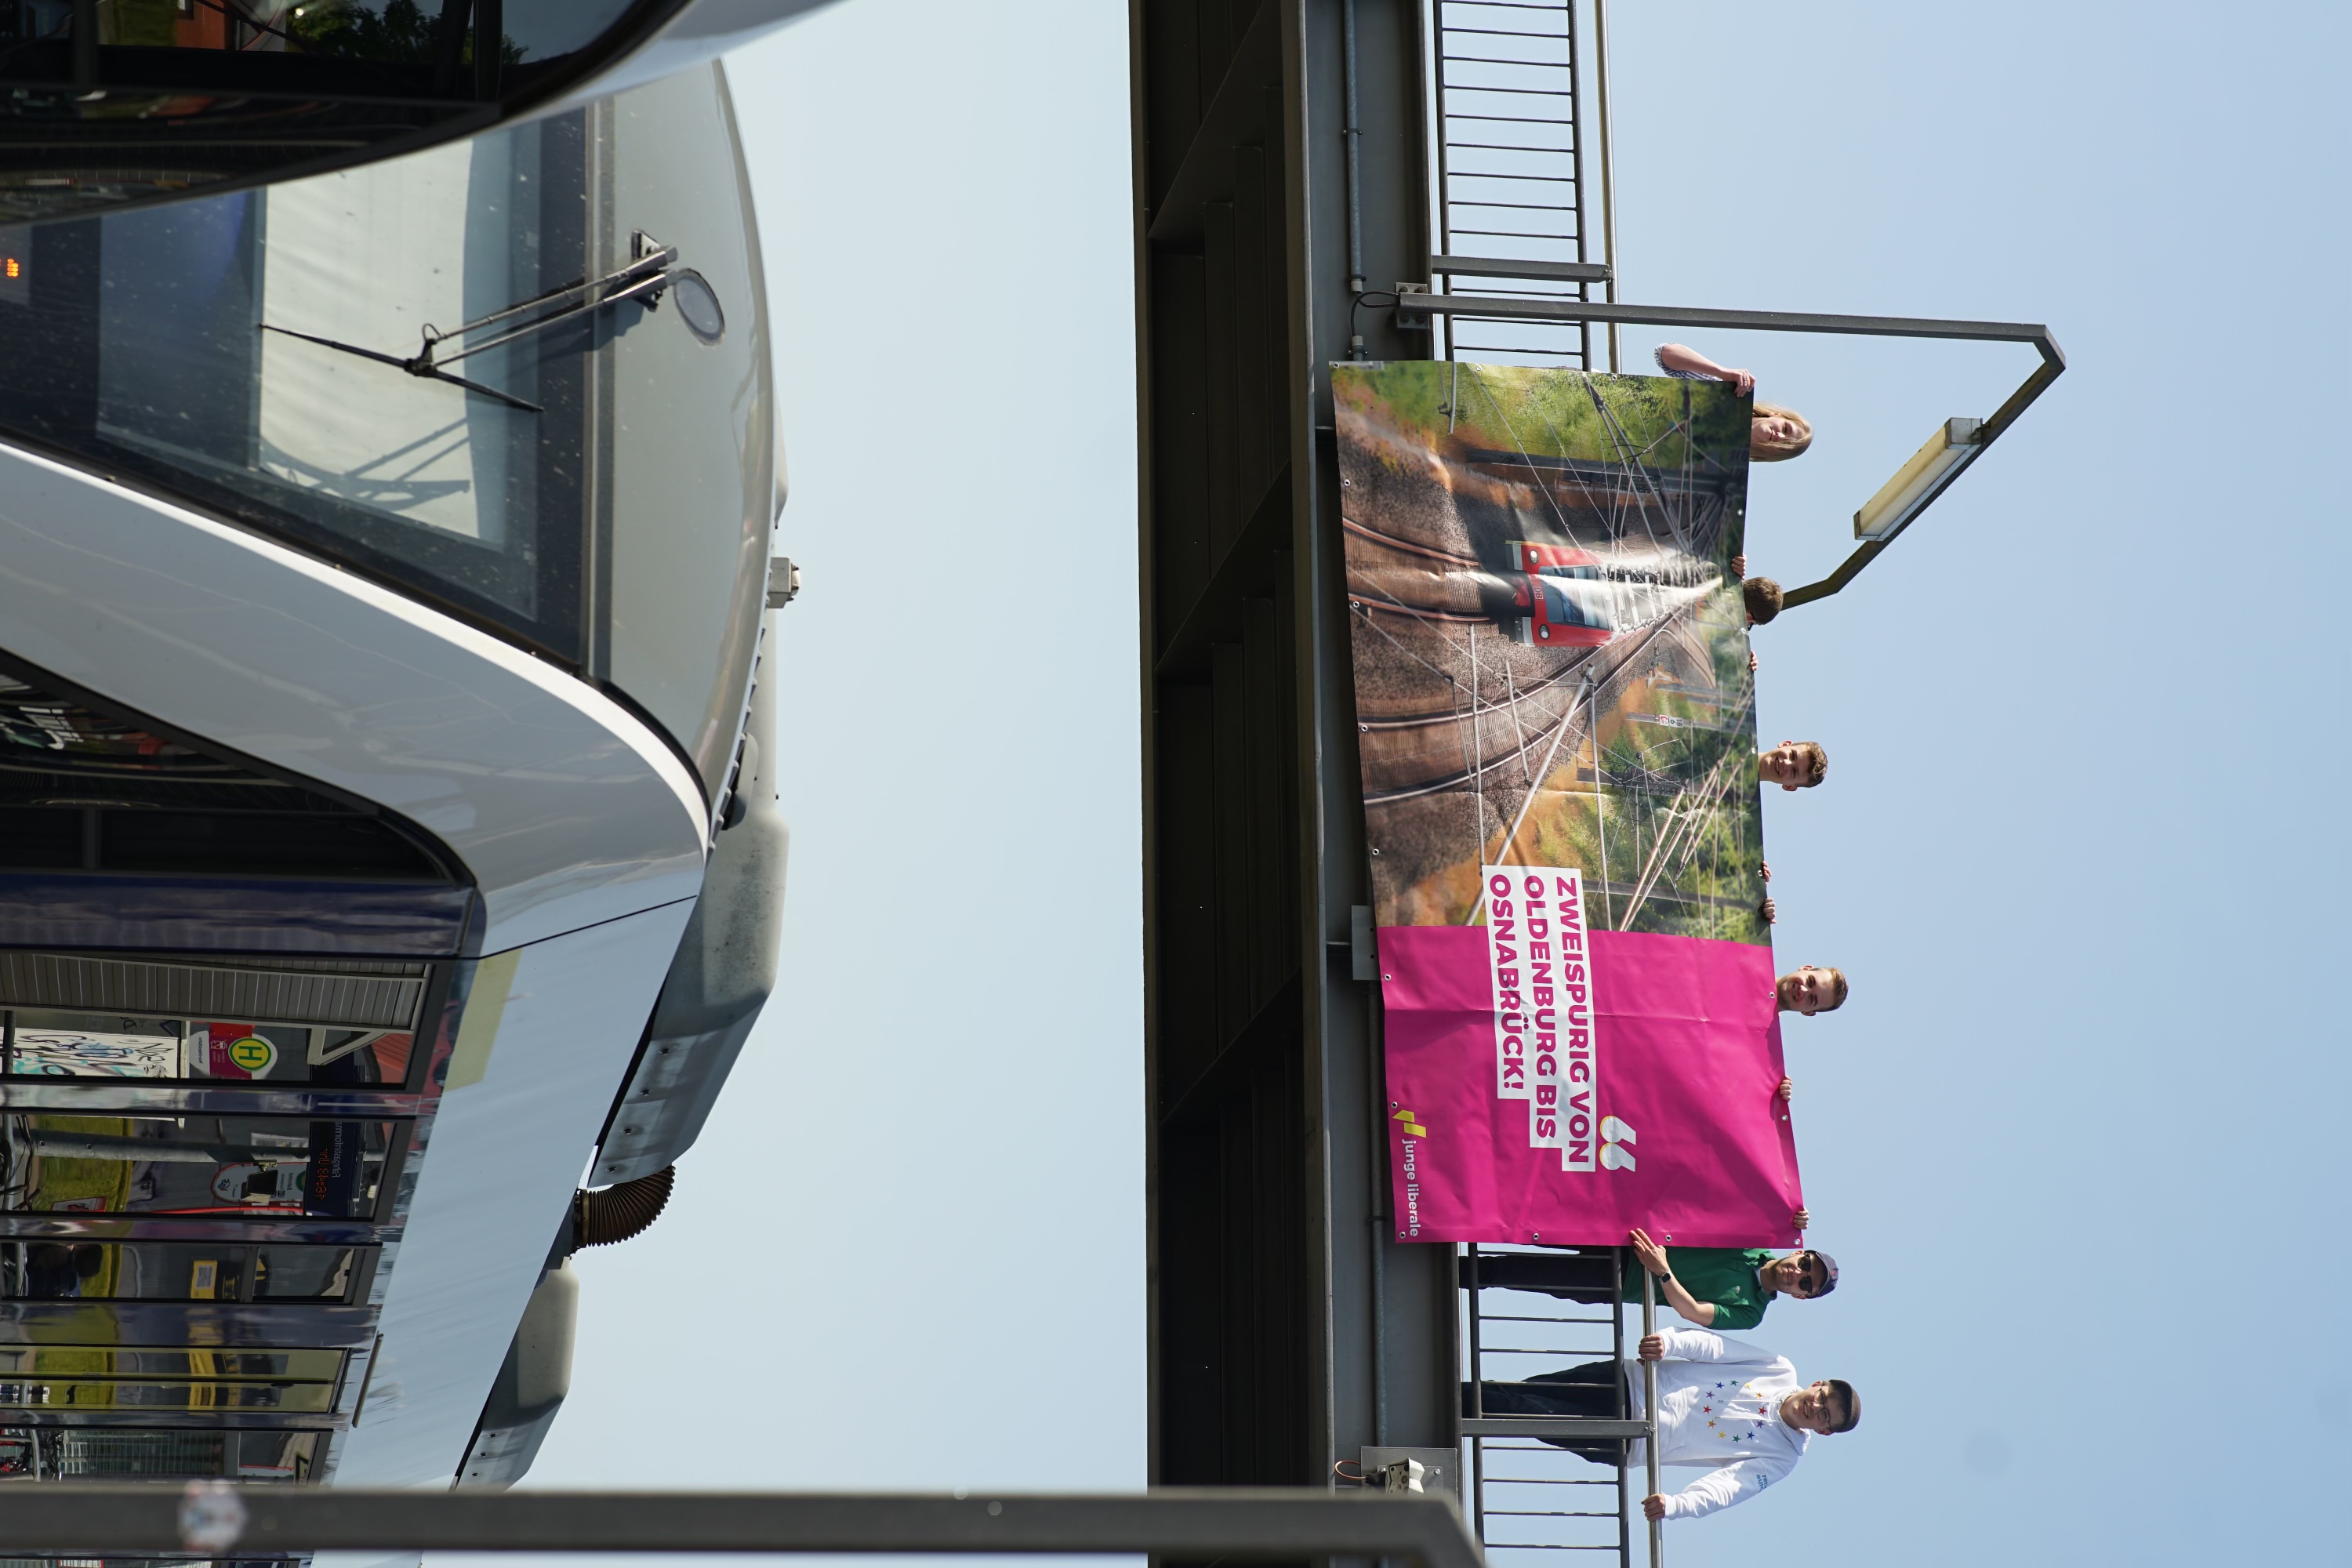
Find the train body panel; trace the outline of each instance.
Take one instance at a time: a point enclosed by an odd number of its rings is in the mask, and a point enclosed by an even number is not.
[[[382,1305],[383,1345],[362,1419],[340,1445],[335,1480],[349,1485],[410,1486],[446,1480],[456,1472],[526,1304],[564,1237],[582,1154],[593,1145],[642,1033],[692,906],[682,902],[547,940],[471,964],[471,992],[459,1016],[448,1079],[430,1130],[406,1228]]]
[[[0,448],[0,648],[136,712],[258,762],[331,785],[411,819],[457,853],[486,904],[488,947],[508,948],[695,895],[708,843],[701,786],[661,737],[612,699],[520,648],[398,593],[274,542],[20,449]]]

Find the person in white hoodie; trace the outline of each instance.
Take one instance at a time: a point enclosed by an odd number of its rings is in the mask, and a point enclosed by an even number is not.
[[[1705,1468],[1707,1472],[1677,1492],[1644,1498],[1643,1512],[1651,1520],[1696,1518],[1735,1504],[1787,1478],[1814,1436],[1850,1432],[1859,1421],[1859,1400],[1851,1385],[1839,1379],[1801,1384],[1790,1363],[1769,1351],[1701,1329],[1680,1329],[1644,1337],[1639,1343],[1640,1360],[1658,1362],[1659,1458],[1663,1465]],[[1487,1382],[1479,1388],[1480,1414],[1486,1415],[1549,1415],[1615,1419],[1622,1390],[1625,1408],[1637,1419],[1643,1413],[1643,1381],[1629,1364],[1603,1361],[1538,1376],[1525,1382]],[[1621,1463],[1619,1442],[1561,1436],[1542,1439],[1603,1464]],[[1646,1462],[1642,1444],[1634,1442],[1621,1461],[1636,1467]]]

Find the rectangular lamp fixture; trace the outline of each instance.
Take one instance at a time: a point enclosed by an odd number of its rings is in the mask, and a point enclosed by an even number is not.
[[[1984,421],[1961,416],[1947,420],[1921,448],[1854,515],[1854,533],[1858,540],[1882,542],[1894,537],[1920,512],[1985,448],[1978,438]]]

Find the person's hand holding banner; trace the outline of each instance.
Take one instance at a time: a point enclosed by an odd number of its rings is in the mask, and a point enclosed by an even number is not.
[[[1631,1245],[1643,1267],[1652,1275],[1663,1279],[1671,1274],[1671,1268],[1664,1247],[1654,1242],[1643,1229],[1634,1228],[1630,1233]]]

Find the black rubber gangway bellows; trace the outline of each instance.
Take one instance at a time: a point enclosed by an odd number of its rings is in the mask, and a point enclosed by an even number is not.
[[[576,1191],[572,1209],[572,1249],[615,1244],[642,1233],[654,1223],[667,1205],[675,1183],[675,1166],[636,1179],[599,1189]]]

